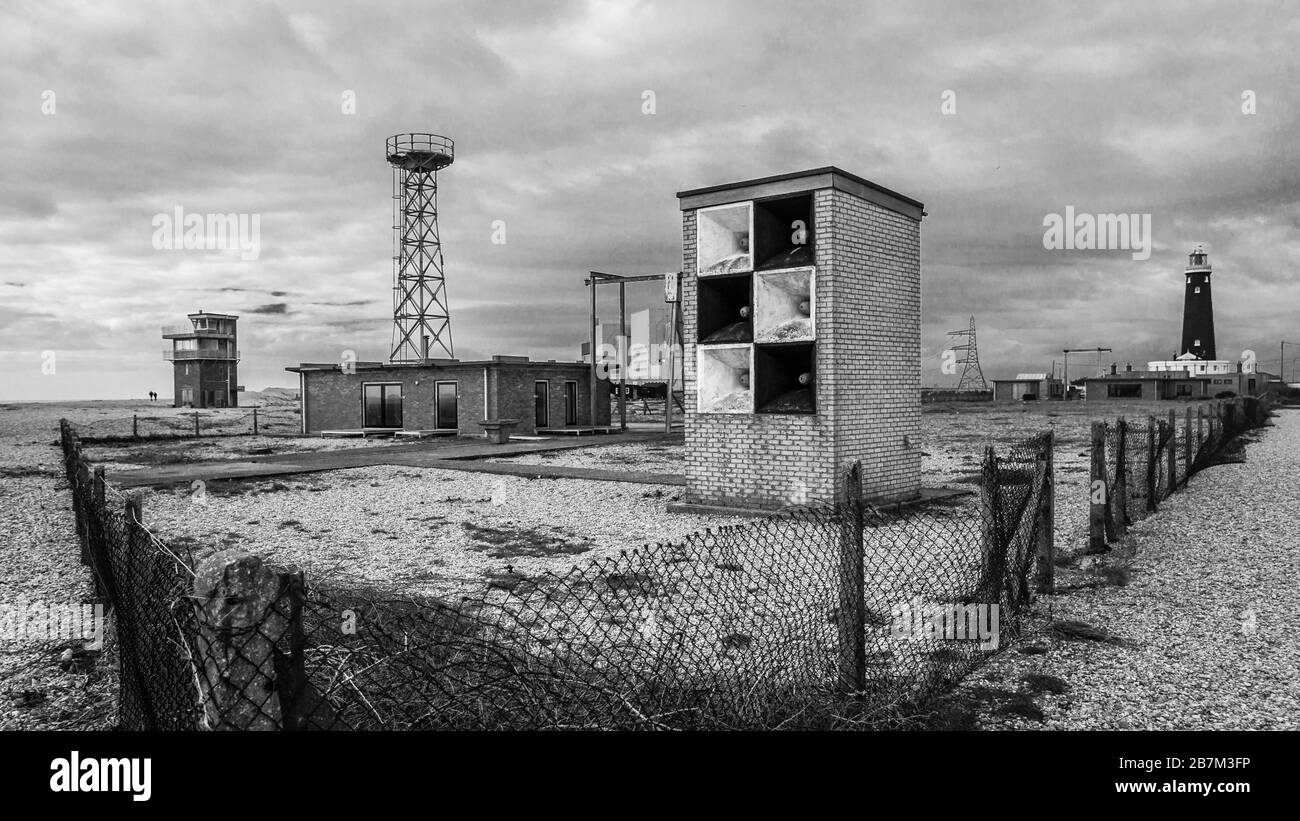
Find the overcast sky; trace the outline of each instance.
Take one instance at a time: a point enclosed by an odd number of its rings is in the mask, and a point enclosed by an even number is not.
[[[42,2],[5,2],[0,17],[0,399],[121,398],[172,390],[159,329],[198,309],[240,314],[241,382],[251,389],[297,383],[283,368],[301,361],[336,361],[345,348],[363,359],[384,359],[391,341],[391,182],[383,151],[388,134],[427,130],[456,139],[456,162],[440,176],[440,220],[456,353],[462,360],[502,353],[574,360],[586,331],[586,270],[650,274],[680,267],[679,190],[832,164],[923,201],[924,382],[937,385],[948,332],[975,315],[986,377],[1049,369],[1064,347],[1112,347],[1121,363],[1170,356],[1179,342],[1185,255],[1197,241],[1210,249],[1220,357],[1255,348],[1264,367],[1276,370],[1279,338],[1300,341],[1300,202],[1296,70],[1300,15],[1282,3],[1086,3],[1053,12],[1043,3],[594,2],[434,3]],[[1154,248],[1143,262],[1127,251],[1046,250],[1043,217],[1069,208],[1081,213],[1151,214]],[[175,209],[259,216],[259,252],[154,249],[154,218]],[[642,289],[633,306],[656,304],[656,289]],[[505,222],[506,244],[491,242],[497,220]],[[343,113],[347,92],[355,94],[355,114]],[[55,373],[41,372],[51,350]]]

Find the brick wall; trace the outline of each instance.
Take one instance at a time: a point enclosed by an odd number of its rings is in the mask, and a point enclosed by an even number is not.
[[[578,425],[590,424],[588,366],[562,363],[469,363],[462,365],[431,367],[396,367],[358,370],[355,374],[345,374],[341,370],[304,372],[303,406],[308,433],[334,429],[357,429],[363,426],[362,385],[368,383],[401,383],[403,396],[403,428],[408,429],[432,429],[436,427],[436,384],[443,380],[457,383],[458,425],[461,435],[480,435],[484,431],[480,423],[485,417],[485,385],[488,418],[516,418],[521,421],[514,431],[521,434],[534,434],[533,382],[538,379],[549,380],[550,425],[560,427],[564,426],[564,404],[563,383],[567,380],[578,382]],[[598,390],[598,424],[609,424],[609,392]]]
[[[194,407],[206,407],[203,397],[203,391],[214,391],[214,406],[236,407],[238,403],[236,386],[238,386],[237,365],[232,362],[229,367],[229,382],[227,382],[226,362],[222,361],[191,360],[186,362],[173,363],[174,391],[174,408],[183,406],[183,389],[191,389],[193,397],[191,401]],[[222,405],[220,397],[226,394],[228,387],[230,392],[227,403]],[[190,367],[186,374],[186,365]]]
[[[683,211],[683,299],[686,396],[686,470],[690,502],[768,508],[836,498],[843,474],[854,459],[863,461],[863,492],[870,498],[883,501],[914,497],[920,490],[920,269],[919,222],[841,190],[827,188],[814,192],[814,244],[816,272],[816,415],[698,414],[696,322],[696,211]]]

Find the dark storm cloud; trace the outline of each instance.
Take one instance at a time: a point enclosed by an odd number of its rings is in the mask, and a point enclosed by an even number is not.
[[[287,303],[273,303],[271,304],[264,304],[255,308],[245,309],[245,313],[252,314],[283,314],[287,313]]]
[[[0,239],[8,276],[31,286],[5,294],[12,321],[43,317],[1,337],[7,350],[38,350],[91,337],[67,329],[120,316],[98,339],[132,372],[102,386],[167,377],[157,330],[199,307],[238,313],[232,293],[296,298],[255,308],[240,325],[243,382],[285,384],[284,364],[333,358],[344,348],[372,360],[387,353],[392,279],[391,184],[382,141],[396,131],[432,130],[457,139],[457,162],[440,177],[439,209],[456,354],[521,353],[572,360],[586,331],[585,272],[655,273],[680,266],[678,190],[832,163],[926,202],[923,244],[925,380],[934,383],[948,332],[976,316],[988,375],[1046,369],[1062,347],[1111,346],[1121,361],[1167,355],[1177,338],[1184,254],[1198,240],[1211,247],[1222,350],[1298,337],[1288,311],[1300,295],[1292,273],[1300,262],[1300,169],[1292,95],[1300,23],[1271,6],[1111,2],[1064,10],[1016,1],[989,7],[946,3],[636,3],[575,1],[544,3],[368,5],[222,3],[67,6],[50,3],[0,11],[0,111],[8,146],[0,158]],[[1069,206],[1085,212],[1151,213],[1155,245],[1150,260],[1134,261],[1127,253],[1046,251],[1042,219]],[[220,251],[155,250],[152,220],[178,206],[191,213],[234,213],[259,217],[258,259]],[[634,294],[630,308],[658,307],[652,288]],[[957,114],[940,114],[942,91],[955,91]],[[1244,89],[1255,91],[1258,115],[1240,112]],[[343,92],[355,93],[356,115],[341,113]],[[655,92],[656,114],[642,114],[644,90]],[[56,94],[56,114],[41,113],[45,91]],[[507,228],[504,246],[491,241],[497,220]]]

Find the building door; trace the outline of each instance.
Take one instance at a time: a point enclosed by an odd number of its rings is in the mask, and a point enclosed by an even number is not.
[[[548,404],[549,382],[545,380],[537,380],[534,384],[535,427],[542,428],[549,426],[549,411]]]
[[[564,386],[565,412],[565,425],[578,425],[578,383],[575,381],[565,381]]]
[[[402,428],[402,386],[398,384],[365,384],[363,388],[363,426],[378,428]]]
[[[436,429],[458,429],[458,419],[457,383],[453,382],[439,382],[436,386]]]

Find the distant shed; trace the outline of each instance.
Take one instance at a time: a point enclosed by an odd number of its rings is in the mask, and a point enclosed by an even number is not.
[[[998,401],[1011,401],[1045,399],[1058,399],[1063,397],[1063,382],[1045,373],[1020,373],[1013,379],[994,380],[994,399]]]

